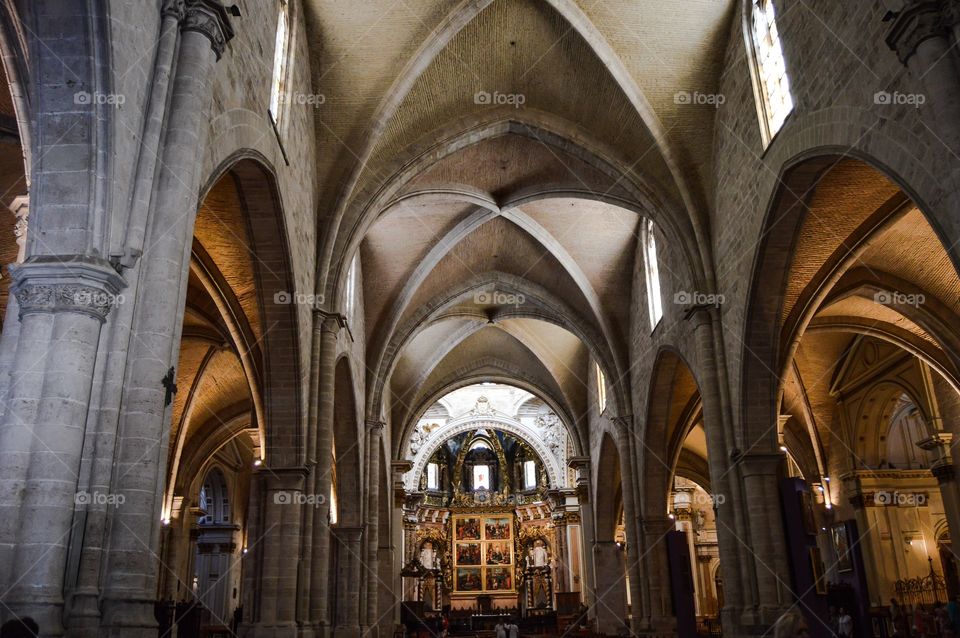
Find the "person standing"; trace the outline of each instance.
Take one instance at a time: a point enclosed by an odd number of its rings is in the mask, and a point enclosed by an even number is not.
[[[839,611],[838,626],[838,635],[842,638],[851,638],[853,634],[853,617],[845,610],[847,609],[841,607]]]
[[[508,638],[519,638],[519,628],[516,623],[514,619],[511,618],[509,625],[507,626]]]
[[[507,638],[507,632],[506,625],[502,619],[498,621],[495,627],[496,638]]]
[[[910,638],[910,624],[907,612],[896,598],[891,598],[889,611],[892,624],[895,634],[899,634],[901,638]]]

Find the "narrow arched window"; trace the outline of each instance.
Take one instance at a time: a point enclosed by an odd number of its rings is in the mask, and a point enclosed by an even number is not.
[[[345,294],[345,313],[348,320],[352,319],[353,314],[356,306],[356,299],[358,292],[357,287],[359,275],[359,268],[358,264],[359,258],[359,253],[354,256],[348,271]]]
[[[598,411],[602,414],[606,406],[606,383],[605,376],[599,365],[600,364],[595,364],[597,391],[597,397]]]
[[[647,289],[648,311],[651,329],[652,331],[659,322],[663,315],[663,309],[656,242],[653,222],[649,218],[643,221],[641,239],[643,246],[644,261]]]
[[[279,11],[275,42],[274,60],[269,110],[275,125],[280,125],[284,104],[290,102],[285,95],[286,85],[289,30],[289,0],[279,0]]]
[[[780,37],[776,22],[773,0],[751,0],[751,7],[749,27],[756,88],[758,95],[757,104],[764,144],[768,144],[781,128],[794,106]]]

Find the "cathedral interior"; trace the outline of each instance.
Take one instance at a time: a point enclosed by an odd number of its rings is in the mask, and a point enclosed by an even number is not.
[[[504,624],[527,636],[949,638],[960,633],[960,477],[960,212],[960,3],[950,0],[1,0],[0,13],[0,290],[0,636],[106,638],[500,638]]]

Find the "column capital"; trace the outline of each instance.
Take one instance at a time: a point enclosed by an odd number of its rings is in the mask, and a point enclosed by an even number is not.
[[[383,431],[385,427],[385,422],[377,418],[376,418],[366,420],[366,425],[369,431],[373,434],[378,436],[382,435]]]
[[[123,300],[119,293],[126,285],[126,281],[105,261],[96,257],[78,256],[39,256],[30,258],[21,264],[11,265],[10,270],[14,280],[12,290],[20,306],[20,317],[30,313],[76,312],[90,315],[103,322],[112,307]]]
[[[695,304],[687,307],[684,312],[683,316],[684,320],[692,321],[695,328],[710,324],[715,316],[719,311],[719,307],[714,304]]]
[[[618,428],[628,431],[633,428],[633,420],[634,418],[632,414],[625,414],[627,415],[615,416],[610,419]]]
[[[940,484],[952,482],[956,479],[956,471],[953,463],[948,461],[949,462],[936,463],[930,468],[933,475],[937,480],[939,485]]]
[[[270,491],[303,491],[308,470],[305,466],[276,467],[267,467],[261,466],[256,473],[265,481],[265,490]]]
[[[888,46],[897,53],[899,59],[905,66],[921,42],[933,37],[945,37],[948,33],[948,26],[945,14],[941,12],[939,0],[911,0],[897,15],[886,39]]]
[[[234,5],[227,9],[217,0],[185,0],[184,16],[181,22],[181,31],[193,31],[207,37],[218,61],[221,57],[227,44],[231,40],[235,33],[230,21],[230,15],[239,15],[239,11]]]
[[[337,336],[341,329],[347,326],[346,317],[338,313],[332,313],[318,309],[313,312],[315,312],[315,320],[319,325],[319,330],[324,333],[331,333]]]
[[[330,526],[330,530],[342,543],[358,543],[362,538],[365,528],[363,527]]]
[[[164,0],[161,10],[161,16],[165,17],[168,16],[174,17],[179,24],[186,16],[186,7],[185,0]]]
[[[739,458],[738,463],[741,467],[741,472],[744,477],[758,475],[776,475],[778,471],[780,463],[784,460],[785,456],[784,452],[776,452],[774,453],[748,453],[743,455]]]

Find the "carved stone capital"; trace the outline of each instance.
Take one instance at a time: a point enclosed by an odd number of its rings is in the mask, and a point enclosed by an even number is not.
[[[264,488],[266,492],[278,492],[282,491],[297,492],[302,492],[305,486],[308,469],[303,466],[273,467],[261,466],[257,472],[264,482]],[[271,498],[270,502],[276,504],[289,504],[282,499]]]
[[[113,306],[124,301],[120,291],[126,287],[126,282],[107,262],[98,258],[81,256],[52,257],[44,256],[31,258],[21,264],[11,265],[10,270],[14,280],[11,290],[16,297],[20,308],[20,317],[33,313],[73,312],[90,315],[103,322]]]
[[[920,43],[932,37],[946,37],[948,33],[948,25],[945,17],[941,10],[939,0],[914,0],[898,13],[886,39],[888,46],[896,52],[901,62],[906,65],[910,58],[915,52]]]
[[[934,464],[930,471],[940,484],[951,482],[955,480],[956,476],[955,468],[952,462],[946,462],[944,463]]]
[[[739,460],[739,464],[741,468],[741,474],[745,477],[760,475],[761,476],[776,476],[778,472],[779,466],[783,461],[786,456],[781,452],[775,453],[750,453],[742,455]]]
[[[620,432],[627,433],[631,431],[633,427],[633,415],[623,415],[614,417],[611,420]]]
[[[369,419],[366,421],[366,425],[371,434],[377,436],[381,436],[385,427],[385,423],[378,419]]]
[[[951,28],[960,25],[960,5],[954,1],[950,0],[944,0],[942,14],[946,25]]]
[[[346,324],[346,319],[343,315],[336,313],[329,313],[320,310],[316,311],[315,320],[319,322],[319,330],[323,333],[338,335],[340,331]]]
[[[170,16],[175,18],[178,23],[182,21],[186,15],[186,7],[185,0],[164,0],[161,10],[161,16],[164,17]]]
[[[190,31],[197,32],[207,37],[218,61],[221,57],[230,39],[231,40],[235,33],[230,21],[230,12],[217,0],[185,0],[185,15],[181,23],[181,30],[185,32]]]

